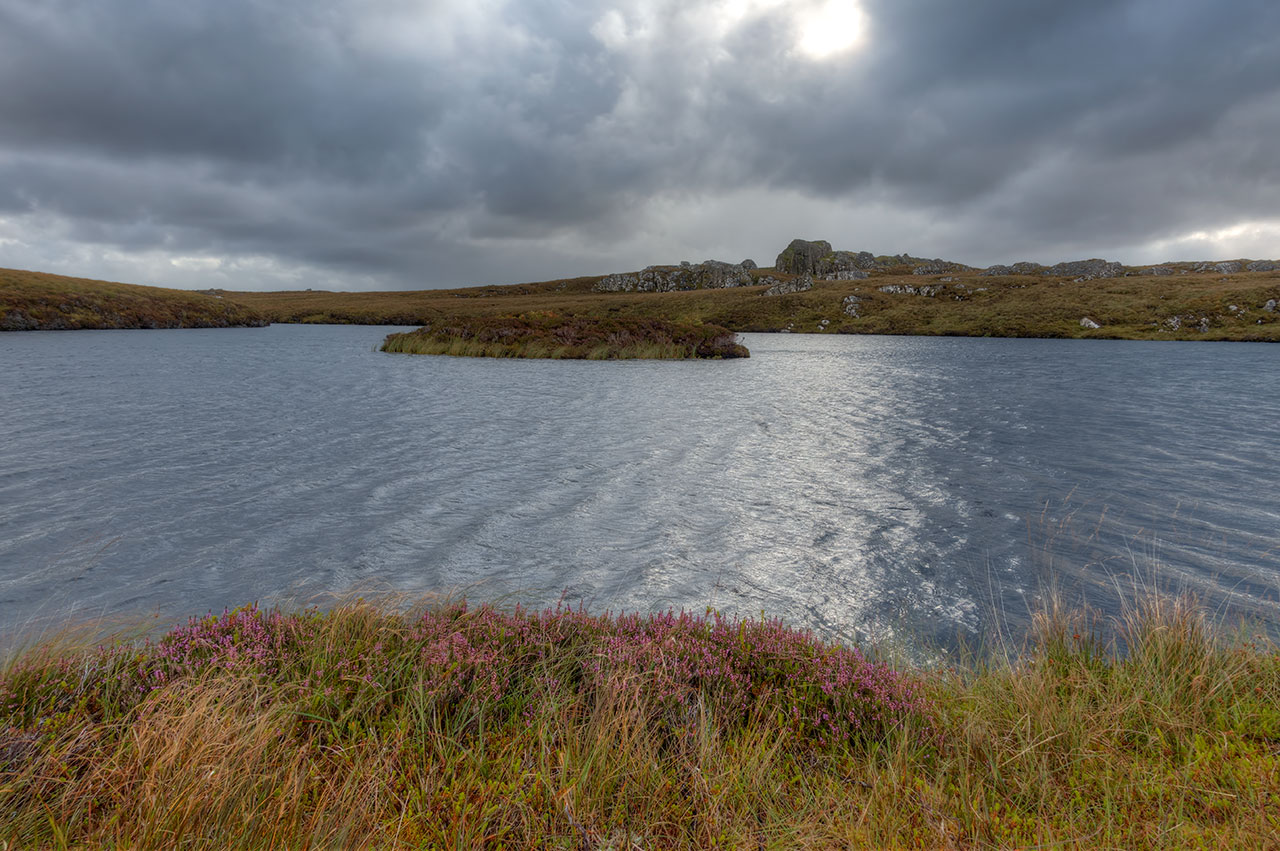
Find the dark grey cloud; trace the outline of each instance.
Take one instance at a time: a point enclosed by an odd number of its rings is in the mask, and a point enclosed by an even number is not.
[[[568,4],[554,0],[0,0],[0,263],[100,275],[104,270],[161,283],[270,287],[305,280],[321,286],[412,287],[512,281],[597,272],[714,253],[768,259],[803,226],[843,247],[941,254],[976,263],[1106,252],[1133,262],[1184,245],[1264,249],[1280,232],[1274,200],[1280,187],[1280,6],[1272,0],[1085,0],[1054,4],[1007,0],[863,0],[865,38],[852,49],[817,59],[799,46],[804,27],[835,0],[621,0]]]

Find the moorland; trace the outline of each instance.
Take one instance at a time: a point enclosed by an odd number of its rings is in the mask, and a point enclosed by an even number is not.
[[[0,271],[0,328],[160,327],[218,321],[226,324],[313,323],[424,325],[439,321],[538,313],[586,319],[654,319],[687,324],[712,323],[734,332],[776,332],[1164,340],[1280,341],[1280,266],[1268,261],[1173,263],[1152,267],[1127,267],[1098,260],[1043,266],[1027,263],[976,269],[945,261],[830,250],[828,243],[796,241],[769,268],[713,262],[652,267],[638,272],[518,284],[406,291],[367,292],[210,290],[198,293],[73,279],[31,272]],[[797,260],[796,243],[816,247]]]

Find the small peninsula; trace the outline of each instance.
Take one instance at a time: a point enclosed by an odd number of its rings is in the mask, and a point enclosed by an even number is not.
[[[513,316],[476,316],[443,318],[413,332],[390,334],[381,348],[383,352],[481,357],[608,360],[627,359],[726,359],[750,357],[747,349],[736,342],[736,334],[718,325],[670,322],[662,319],[627,317],[596,318],[564,316],[539,311]]]

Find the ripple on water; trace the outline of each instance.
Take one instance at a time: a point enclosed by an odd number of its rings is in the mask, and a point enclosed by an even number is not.
[[[386,328],[275,326],[267,329],[0,334],[0,622],[10,629],[41,615],[158,611],[175,616],[257,599],[267,603],[370,584],[416,592],[461,587],[485,597],[513,595],[537,605],[564,599],[615,610],[716,607],[748,615],[762,610],[841,638],[938,642],[1024,626],[1035,594],[1048,582],[1113,610],[1118,581],[1135,575],[1196,592],[1212,607],[1280,622],[1280,497],[1271,478],[1280,465],[1280,400],[1256,391],[1256,377],[1274,369],[1274,348],[1247,345],[751,335],[749,361],[585,363],[511,362],[383,355],[373,350]]]

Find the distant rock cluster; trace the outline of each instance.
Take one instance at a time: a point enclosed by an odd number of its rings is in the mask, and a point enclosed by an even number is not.
[[[781,296],[812,290],[815,281],[850,281],[867,279],[872,273],[946,276],[940,280],[952,282],[954,274],[967,273],[982,276],[1039,276],[1069,278],[1078,282],[1132,275],[1159,276],[1198,273],[1236,274],[1242,272],[1271,272],[1280,270],[1280,262],[1267,260],[1190,263],[1168,263],[1131,271],[1119,262],[1096,258],[1063,262],[1048,266],[1026,261],[980,269],[944,259],[915,257],[907,254],[877,256],[868,251],[837,250],[826,240],[794,239],[776,258],[774,268],[779,275],[761,274],[755,262],[749,259],[736,263],[708,260],[696,264],[685,262],[675,265],[654,265],[637,272],[611,274],[601,279],[593,288],[600,292],[667,292],[763,285],[765,296]],[[941,286],[893,284],[878,288],[885,293],[933,297],[941,293]]]
[[[778,255],[775,265],[778,272],[794,275],[809,274],[816,280],[854,280],[867,278],[872,271],[903,273],[905,267],[914,275],[948,275],[965,272],[986,276],[1042,276],[1065,277],[1080,281],[1113,278],[1132,274],[1122,263],[1096,258],[1064,262],[1050,266],[1024,261],[1007,265],[1001,264],[979,269],[949,260],[920,258],[909,255],[876,256],[867,251],[834,250],[828,241],[795,239]],[[1197,273],[1235,274],[1241,272],[1268,272],[1280,270],[1280,263],[1268,260],[1167,264],[1149,267],[1136,274],[1156,276]]]
[[[684,263],[677,266],[650,266],[638,272],[613,274],[601,279],[593,289],[603,292],[664,292],[748,286],[758,284],[749,271],[757,267],[751,259],[735,264],[712,260],[708,260],[698,264]]]
[[[871,271],[910,267],[914,274],[943,274],[951,272],[972,271],[971,267],[945,260],[921,258],[904,255],[878,257],[866,251],[833,250],[831,244],[824,240],[811,241],[796,239],[776,257],[775,266],[778,272],[794,275],[809,275],[820,280],[857,280],[867,278]]]

